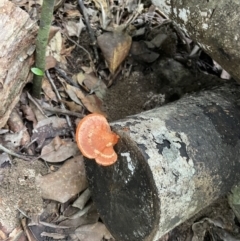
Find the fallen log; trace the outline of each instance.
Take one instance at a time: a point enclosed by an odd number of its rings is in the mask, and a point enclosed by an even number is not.
[[[182,1],[174,0],[170,1],[166,0],[152,0],[153,4],[159,7],[160,10],[172,20],[176,22],[185,32],[192,39],[199,44],[202,49],[207,53],[227,71],[240,83],[240,68],[239,64],[240,56],[240,52],[239,35],[237,29],[239,28],[240,6],[240,2],[228,0],[224,1],[213,0],[211,1],[200,1],[196,0]]]
[[[33,63],[33,53],[35,49],[35,39],[37,31],[37,25],[32,21],[27,13],[18,7],[15,6],[12,2],[5,0],[0,0],[0,30],[1,34],[0,39],[0,101],[1,105],[0,112],[0,128],[5,125],[13,108],[19,100],[21,92],[26,83],[31,80],[31,75],[30,68]]]
[[[94,160],[85,160],[89,183],[93,198],[102,219],[117,241],[155,241],[170,230],[186,220],[221,196],[225,195],[233,185],[240,181],[240,113],[240,109],[236,102],[240,92],[240,87],[235,84],[220,87],[197,94],[187,96],[176,102],[145,112],[112,123],[113,130],[120,136],[120,140],[115,149],[118,155],[118,160],[115,164],[108,167],[99,166]]]

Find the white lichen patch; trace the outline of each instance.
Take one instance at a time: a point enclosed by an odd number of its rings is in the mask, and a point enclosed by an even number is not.
[[[132,162],[131,157],[129,152],[127,152],[119,154],[124,157],[126,157],[127,164],[128,168],[132,175],[134,174],[135,168],[135,167]]]
[[[171,2],[169,0],[163,1],[156,0],[152,0],[152,3],[157,6],[158,6],[159,9],[165,13],[163,14],[170,15],[171,13]]]
[[[209,26],[207,23],[202,23],[202,29],[207,30]]]
[[[184,8],[182,9],[177,10],[180,11],[178,13],[178,17],[183,20],[185,24],[187,23],[189,18],[190,12],[188,9]]]
[[[149,118],[145,120],[141,120],[141,122],[133,124],[130,128],[131,133],[130,134],[131,138],[136,141],[137,144],[142,145],[146,148],[145,153],[149,156],[148,163],[154,175],[155,180],[159,187],[159,195],[162,199],[164,195],[165,196],[170,196],[175,197],[181,195],[176,199],[174,198],[168,201],[173,200],[179,202],[182,200],[185,204],[183,206],[187,206],[186,200],[190,200],[194,189],[194,183],[191,181],[195,171],[191,157],[188,161],[185,157],[181,156],[180,150],[181,146],[180,142],[187,141],[187,137],[185,135],[182,140],[181,137],[176,137],[176,132],[170,132],[166,127],[164,122],[157,118]],[[164,140],[169,141],[171,147],[163,147],[162,153],[159,153],[159,145],[163,144]],[[175,209],[171,215],[176,215],[176,210]],[[181,211],[177,211],[181,216],[182,210]],[[166,189],[169,191],[166,194]],[[132,122],[134,123],[134,119]],[[144,118],[143,116],[140,117]]]
[[[167,111],[161,113],[161,118],[159,118],[157,113],[151,112],[151,114],[138,115],[140,119],[138,121],[135,119],[128,119],[128,127],[130,130],[130,138],[135,141],[138,146],[142,146],[145,148],[140,150],[146,153],[147,158],[146,161],[151,171],[161,205],[161,219],[159,230],[166,230],[161,225],[171,222],[173,217],[179,217],[179,221],[183,217],[187,216],[188,210],[186,207],[195,207],[196,205],[193,197],[196,191],[195,183],[194,181],[195,167],[193,164],[193,160],[188,155],[187,150],[189,142],[187,136],[183,133],[178,133],[171,131],[167,128],[164,120],[172,110],[170,106]],[[182,146],[185,145],[185,154],[183,154],[180,149],[184,147]],[[120,121],[113,124],[124,125],[125,123]],[[126,156],[123,152],[121,155]]]

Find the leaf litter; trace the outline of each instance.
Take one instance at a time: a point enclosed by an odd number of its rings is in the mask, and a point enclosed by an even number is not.
[[[30,240],[62,240],[91,241],[114,240],[100,218],[95,206],[92,202],[84,167],[83,159],[78,150],[74,138],[76,123],[80,121],[74,116],[75,111],[82,116],[91,113],[99,113],[107,117],[109,111],[104,109],[108,87],[114,84],[124,72],[131,71],[132,66],[139,63],[147,67],[159,59],[160,53],[171,57],[176,54],[176,58],[186,62],[182,55],[177,55],[177,46],[180,41],[185,53],[192,41],[181,34],[161,12],[153,6],[147,7],[138,1],[122,1],[90,0],[84,2],[84,8],[95,36],[89,38],[84,37],[89,30],[87,22],[82,11],[79,11],[77,5],[68,1],[56,1],[53,25],[51,30],[46,58],[46,68],[54,83],[44,76],[43,85],[43,91],[41,100],[36,100],[31,97],[27,85],[23,92],[20,101],[10,116],[4,132],[0,136],[1,144],[9,149],[9,154],[4,152],[0,154],[0,191],[1,195],[0,214],[0,238],[22,236],[23,230],[18,227],[17,213]],[[42,0],[24,1],[11,1],[29,13],[33,19],[38,20]],[[32,161],[24,161],[18,158],[14,158],[14,154],[22,155],[22,158],[28,157]],[[109,107],[116,108],[116,112],[120,112],[114,101],[120,102],[115,98]],[[230,79],[229,75],[223,69],[222,74],[223,78]],[[166,101],[165,95],[161,95],[161,106]],[[215,62],[211,68],[222,69]],[[130,91],[126,99],[131,98]],[[126,87],[131,83],[123,83]],[[62,74],[57,71],[60,67]],[[77,44],[79,40],[82,45]],[[99,48],[96,48],[96,41]],[[152,29],[148,29],[149,24]]]

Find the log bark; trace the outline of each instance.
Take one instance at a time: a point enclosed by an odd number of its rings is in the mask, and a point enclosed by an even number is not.
[[[175,0],[153,0],[151,1],[172,20],[176,22],[192,39],[199,43],[202,48],[240,83],[240,68],[239,64],[240,58],[240,43],[239,39],[240,37],[239,33],[240,5],[240,1],[222,0],[203,1],[193,0],[185,0],[181,1]]]
[[[30,18],[28,14],[21,9],[10,2],[5,0],[1,0],[0,5],[0,79],[0,101],[1,105],[0,112],[0,128],[4,126],[12,110],[18,101],[22,90],[25,85],[31,78],[30,68],[33,63],[33,59],[32,55],[35,49],[35,39],[37,31],[37,26]]]
[[[187,96],[176,102],[112,123],[113,130],[120,136],[120,140],[116,147],[118,160],[114,165],[107,167],[98,166],[93,160],[85,160],[86,168],[92,195],[102,219],[114,237],[119,241],[156,241],[163,235],[195,214],[221,196],[226,194],[232,187],[240,181],[240,116],[239,107],[236,102],[240,92],[240,87],[235,84],[215,88],[210,91],[204,91],[198,94]]]

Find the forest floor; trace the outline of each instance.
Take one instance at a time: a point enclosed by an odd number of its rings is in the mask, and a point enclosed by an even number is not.
[[[122,18],[118,25],[125,23],[133,16],[132,25],[136,29],[127,36],[131,36],[132,46],[124,57],[124,61],[119,60],[116,67],[113,59],[122,59],[122,46],[127,47],[128,37],[123,39],[119,38],[109,47],[111,59],[104,58],[106,47],[96,48],[99,56],[94,53],[85,20],[76,1],[62,1],[62,5],[57,8],[54,14],[52,38],[49,42],[48,53],[51,57],[47,65],[48,73],[44,80],[42,98],[40,102],[33,100],[30,94],[31,82],[27,85],[23,91],[20,101],[14,110],[5,128],[6,132],[1,135],[1,143],[7,148],[20,154],[20,158],[12,158],[3,152],[0,156],[0,204],[0,240],[11,240],[7,237],[21,237],[14,240],[60,240],[91,241],[114,240],[104,225],[88,192],[82,157],[79,152],[74,137],[77,124],[82,117],[92,112],[104,114],[110,122],[179,100],[183,96],[222,84],[229,80],[221,78],[222,71],[216,63],[200,49],[194,50],[196,46],[191,40],[179,33],[179,30],[156,9],[148,3],[144,3],[142,13],[134,16],[134,8],[138,7],[137,3],[127,4],[120,11]],[[239,225],[224,196],[183,224],[168,233],[161,240],[178,241],[240,240],[235,234],[239,232]],[[88,1],[85,6],[91,26],[97,37],[111,30],[103,30],[104,17],[95,1]],[[36,1],[16,1],[11,1],[20,7],[34,19],[39,19],[40,2]],[[60,113],[55,108],[60,109],[63,103],[69,111],[70,127],[65,118],[66,114]],[[77,182],[70,180],[77,171],[81,172],[81,177],[77,176]],[[22,126],[20,130],[14,129],[12,123]],[[52,80],[59,93],[54,92]],[[121,1],[116,1],[118,7],[121,7]],[[57,93],[62,97],[60,102]],[[111,33],[117,30],[113,29]]]

